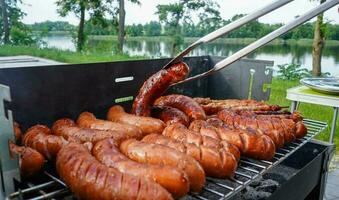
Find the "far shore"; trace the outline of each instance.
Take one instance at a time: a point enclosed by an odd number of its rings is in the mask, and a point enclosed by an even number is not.
[[[277,39],[267,44],[270,45],[291,45],[308,46],[312,46],[313,39],[299,39],[298,40],[294,39],[282,40],[284,39]],[[238,44],[247,45],[257,40],[256,38],[221,38],[211,42],[212,43]],[[156,36],[152,37],[148,36],[142,36],[132,37],[126,36],[126,40],[129,41],[138,41],[142,40],[151,41],[171,41],[171,37],[167,36]],[[117,40],[117,36],[115,35],[89,35],[88,38],[90,40]],[[50,32],[46,35],[61,35],[59,36],[66,35],[71,35],[71,33],[66,31],[52,31],[54,32]],[[330,47],[339,46],[339,40],[326,40],[326,46]],[[196,37],[185,37],[184,40],[185,43],[192,43],[200,38]]]

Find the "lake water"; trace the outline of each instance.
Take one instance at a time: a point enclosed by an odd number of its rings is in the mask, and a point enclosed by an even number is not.
[[[311,71],[312,63],[312,47],[307,47],[295,45],[271,45],[259,49],[247,57],[257,59],[270,60],[274,61],[275,69],[277,69],[277,65],[289,63],[297,63]],[[139,41],[127,41],[124,47],[124,52],[133,55],[146,56],[152,58],[170,57],[171,47],[171,43],[163,41],[159,42],[141,40]],[[190,55],[195,56],[207,55],[220,56],[229,56],[246,45],[239,45],[220,43],[213,43],[204,45],[194,50]],[[339,76],[339,46],[334,47],[325,47],[322,59],[322,72],[328,72],[335,76]],[[75,47],[70,36],[66,35],[54,35],[43,38],[49,47],[55,47],[61,49],[74,51]],[[94,39],[88,41],[89,51],[104,53],[113,53],[113,50],[116,44],[116,41],[108,40],[92,40]],[[185,47],[190,44],[184,44]]]

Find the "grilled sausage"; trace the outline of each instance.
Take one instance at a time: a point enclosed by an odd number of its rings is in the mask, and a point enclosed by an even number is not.
[[[127,135],[133,138],[137,138],[141,139],[142,138],[142,134],[141,130],[137,127],[133,125],[128,124],[124,124],[110,121],[97,119],[92,113],[86,112],[82,112],[78,118],[77,123],[80,127],[93,129],[109,131],[122,132]]]
[[[29,147],[18,146],[16,145],[12,142],[9,143],[9,144],[11,156],[13,158],[15,154],[20,156],[19,158],[20,172],[22,176],[28,177],[33,175],[39,172],[43,167],[45,162],[45,158],[37,151]]]
[[[190,184],[191,190],[195,192],[200,192],[205,182],[205,174],[202,167],[200,165],[195,159],[171,148],[166,146],[155,144],[150,144],[138,141],[134,139],[129,139],[122,142],[120,146],[120,150],[128,157],[133,160],[141,163],[145,163],[152,164],[173,166],[183,170],[188,176]]]
[[[177,150],[187,155],[191,156],[199,162],[205,171],[206,175],[213,177],[220,178],[232,177],[233,176],[237,166],[236,162],[237,162],[233,155],[225,149],[219,149],[210,147],[202,146],[198,146],[194,144],[188,143],[181,143],[173,139],[157,134],[151,134],[144,137],[142,141],[148,143],[158,144],[166,146]]]
[[[20,126],[17,122],[14,122],[13,125],[13,127],[15,138],[16,143],[19,144],[21,143],[22,136],[22,132]]]
[[[46,158],[50,160],[54,159],[57,154],[62,147],[63,145],[67,143],[68,142],[61,137],[53,135],[51,135],[51,132],[49,128],[45,126],[41,125],[36,125],[28,129],[24,136],[23,141],[24,146],[33,148],[43,155]]]
[[[204,127],[204,129],[199,130],[203,136],[205,130],[214,131],[219,136],[220,140],[224,140],[238,147],[242,154],[248,157],[259,159],[267,160],[271,160],[275,153],[275,146],[273,141],[267,136],[263,134],[260,134],[256,131],[249,129],[244,130],[240,129],[235,130],[229,128],[224,125],[220,119],[215,118],[207,119],[207,123],[212,126]]]
[[[165,106],[161,106],[157,107],[154,107],[152,110],[152,116],[160,119],[166,123],[166,124],[179,123],[180,123],[186,126],[189,126],[189,117],[184,113],[180,110],[176,108]]]
[[[224,109],[239,110],[245,110],[266,111],[277,111],[282,109],[283,108],[277,105],[269,105],[261,101],[249,100],[248,99],[244,100],[235,99],[219,100],[213,100],[209,98],[194,98],[194,100],[200,104],[206,113],[206,114],[211,115],[215,114],[220,111]]]
[[[82,143],[89,142],[96,143],[96,142],[107,138],[111,138],[118,142],[121,141],[131,138],[133,138],[132,136],[124,133],[125,132],[119,131],[106,131],[79,127],[73,120],[64,118],[66,119],[61,119],[55,122],[52,127],[52,131],[54,135],[61,136],[65,138],[67,140],[69,140],[69,138],[74,139],[78,142]]]
[[[163,96],[159,98],[154,102],[154,106],[168,106],[176,108],[184,112],[185,114],[189,116],[190,120],[202,119],[206,119],[206,116],[204,111],[202,107],[195,101],[191,98],[187,96],[181,95],[174,95],[176,94],[172,95]]]
[[[241,115],[236,112],[228,110],[223,110],[218,113],[218,117],[222,120],[228,125],[232,127],[232,126],[236,128],[241,127],[241,128],[250,127],[257,130],[260,130],[267,134],[274,140],[274,138],[269,133],[279,132],[284,138],[285,142],[289,142],[296,137],[298,138],[302,137],[307,134],[307,130],[305,126],[300,122],[295,123],[293,120],[294,119],[275,117],[265,115],[261,115],[249,114]],[[284,128],[284,132],[278,131],[278,124]],[[297,123],[299,123],[298,126],[299,130],[297,132]]]
[[[214,148],[221,150],[221,149],[225,150],[233,155],[236,160],[239,160],[240,156],[240,152],[239,151],[234,145],[230,144],[227,142],[221,142],[219,139],[210,137],[208,135],[200,134],[200,132],[195,132],[186,128],[186,127],[181,124],[177,123],[176,123],[168,126],[167,126],[163,132],[163,135],[170,138],[174,139],[180,142],[185,143],[194,144],[199,147],[202,146]]]
[[[189,69],[186,63],[181,62],[171,66],[167,69],[163,69],[159,71],[146,80],[140,89],[138,94],[134,100],[131,113],[135,114],[138,116],[150,116],[151,112],[151,107],[154,101],[164,93],[168,89],[171,84],[178,82],[184,79],[188,73]]]
[[[139,163],[131,160],[121,153],[117,147],[118,144],[113,139],[109,138],[100,141],[95,144],[92,150],[92,154],[103,164],[109,167],[115,168],[121,172],[133,175],[139,177],[148,179],[158,183],[166,189],[172,194],[174,198],[178,198],[184,196],[189,190],[189,182],[186,173],[179,169],[175,167]]]
[[[164,129],[165,125],[161,120],[149,117],[138,116],[131,114],[125,112],[122,106],[116,105],[117,106],[112,106],[109,110],[107,115],[107,119],[111,121],[126,124],[133,125],[139,127],[144,135],[150,134],[153,133],[162,133],[163,129]]]
[[[119,172],[118,170],[106,166],[97,161],[83,145],[75,143],[69,143],[61,149],[57,156],[56,163],[56,168],[60,176],[65,182],[73,193],[80,199],[89,200],[93,199],[104,200],[122,200],[129,199],[133,200],[142,199],[154,199],[165,200],[172,199],[171,195],[157,183],[142,178]]]

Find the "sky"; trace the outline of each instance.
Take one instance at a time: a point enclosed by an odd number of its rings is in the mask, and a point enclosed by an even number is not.
[[[67,21],[74,25],[78,23],[78,19],[72,14],[66,17],[60,17],[56,11],[57,8],[55,4],[56,0],[23,0],[24,3],[20,5],[23,11],[27,14],[24,18],[23,21],[28,24],[49,20],[52,21]],[[142,4],[139,6],[126,1],[126,24],[130,25],[134,23],[136,24],[140,23],[143,24],[153,20],[158,21],[158,17],[154,14],[156,11],[156,5],[170,3],[176,1],[166,0],[140,0]],[[296,0],[291,3],[259,19],[260,22],[269,23],[286,23],[294,18],[295,16],[300,15],[318,4],[316,1],[311,2],[308,0]],[[254,10],[264,6],[273,1],[274,0],[217,0],[220,6],[220,11],[222,18],[229,19],[236,14],[249,13]],[[338,5],[325,12],[325,19],[337,24],[339,24],[339,7]]]

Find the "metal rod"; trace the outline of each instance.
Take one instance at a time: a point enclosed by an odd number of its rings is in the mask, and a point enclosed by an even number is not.
[[[245,24],[271,12],[275,10],[292,1],[294,0],[276,0],[276,1],[247,15],[223,27],[216,30],[201,38],[192,44],[179,54],[162,68],[166,68],[175,63],[182,61],[182,58],[199,45],[202,44],[212,41],[240,27]]]
[[[256,41],[223,60],[219,62],[210,70],[201,74],[188,78],[180,82],[173,84],[174,85],[193,80],[207,76],[220,70],[228,66],[236,61],[253,52],[259,48],[265,45],[273,40],[305,22],[310,19],[325,11],[339,3],[339,0],[330,0],[325,2],[293,20],[285,25]]]
[[[28,189],[25,189],[18,191],[15,192],[10,194],[9,197],[10,199],[15,197],[19,195],[21,193],[27,193],[41,189],[48,187],[55,184],[55,181],[50,181],[42,184],[27,188]]]
[[[333,144],[335,132],[336,127],[336,123],[338,114],[339,107],[334,107],[334,112],[331,126],[330,139],[330,143]]]

